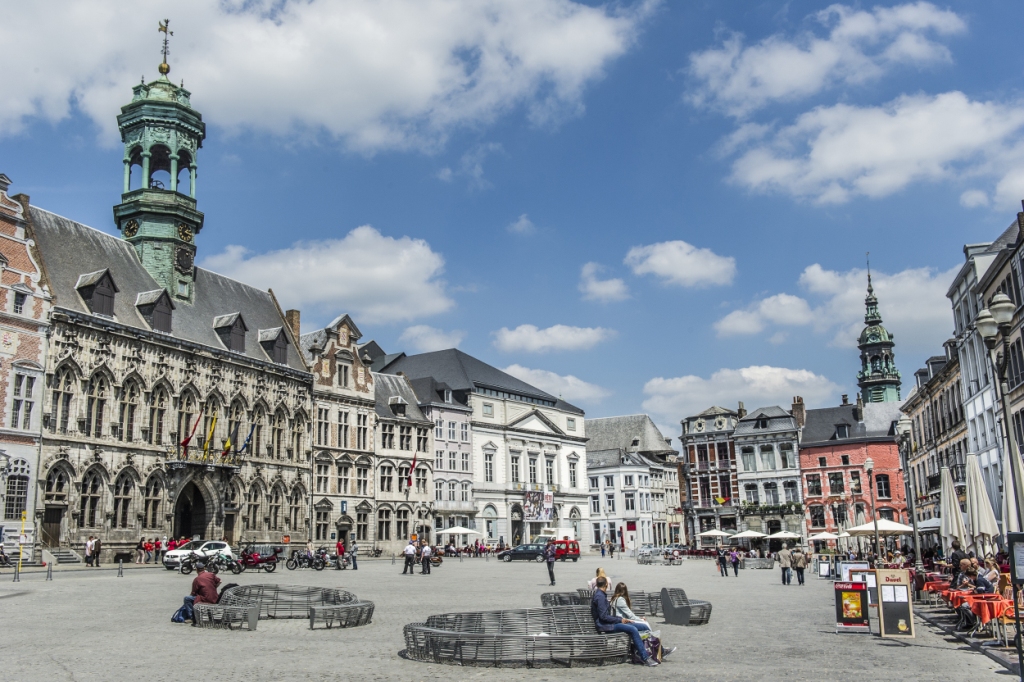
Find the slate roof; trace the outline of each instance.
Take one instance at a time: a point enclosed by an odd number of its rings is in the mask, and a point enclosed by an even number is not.
[[[466,393],[462,391],[452,391],[452,402],[448,403],[444,402],[443,396],[445,390],[452,390],[446,383],[438,381],[432,377],[425,378],[413,379],[410,382],[417,397],[420,405],[430,405],[439,407],[443,409],[450,409],[464,412],[473,410],[466,403]]]
[[[716,417],[720,415],[730,415],[734,416],[738,413],[735,411],[717,406],[713,406],[696,415],[685,418],[687,419],[691,419],[712,417]]]
[[[734,434],[738,436],[749,435],[758,435],[788,431],[796,431],[798,427],[794,418],[784,409],[778,406],[758,407],[738,421]],[[762,418],[768,418],[768,428],[755,428],[757,421]]]
[[[424,416],[418,405],[417,398],[408,380],[404,377],[373,373],[375,397],[375,411],[379,418],[401,421],[430,423]],[[391,408],[393,398],[400,398],[406,404],[404,416],[396,415]]]
[[[586,434],[588,438],[588,452],[592,449],[597,451],[615,449],[667,455],[677,453],[666,441],[666,439],[648,415],[644,414],[588,419],[586,423]],[[635,438],[639,440],[638,446],[634,447],[632,443]]]
[[[801,447],[839,442],[835,438],[837,424],[845,424],[849,426],[850,437],[840,441],[849,442],[879,440],[892,440],[894,436],[893,423],[901,417],[900,409],[904,402],[885,402],[864,404],[864,422],[858,422],[853,415],[857,405],[843,405],[835,407],[808,410],[802,434]]]
[[[590,450],[588,445],[588,449],[586,454],[588,471],[594,469],[620,466],[624,464],[640,466],[649,466],[649,463],[637,454],[628,452],[618,448],[599,450]]]
[[[402,354],[384,365],[380,371],[390,374],[401,372],[413,379],[431,377],[450,386],[452,390],[471,391],[479,386],[554,402],[556,408],[567,412],[583,415],[584,411],[473,357],[457,349],[449,349],[409,356]]]
[[[92,314],[76,289],[81,276],[108,270],[119,291],[115,297],[114,319],[117,323],[147,331],[151,329],[136,307],[139,296],[162,288],[143,267],[134,248],[124,240],[36,207],[30,207],[33,235],[51,284],[55,307],[87,315]],[[219,316],[241,313],[249,329],[246,335],[245,356],[255,360],[273,362],[258,342],[258,330],[284,326],[285,320],[270,293],[201,268],[195,267],[195,303],[174,300],[171,337],[199,344],[227,352],[214,329],[214,320]],[[287,365],[295,370],[308,371],[297,349],[289,343],[287,351]]]

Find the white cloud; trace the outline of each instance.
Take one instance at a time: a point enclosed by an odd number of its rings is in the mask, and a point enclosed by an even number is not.
[[[256,254],[241,246],[229,245],[223,252],[203,259],[202,266],[255,286],[272,288],[282,306],[307,309],[315,314],[334,315],[342,311],[352,313],[360,322],[379,323],[412,320],[443,312],[451,308],[455,303],[447,294],[443,279],[444,259],[424,241],[407,237],[388,238],[369,225],[353,229],[344,238],[311,242],[298,242],[285,249]]]
[[[503,328],[493,333],[495,337],[494,346],[505,352],[523,352],[540,353],[563,350],[586,350],[615,335],[614,330],[598,327],[577,327],[558,324],[541,330],[534,325],[524,324],[513,329]]]
[[[836,85],[855,85],[875,80],[894,67],[907,64],[921,66],[952,61],[949,50],[934,38],[956,35],[967,30],[964,21],[953,12],[939,9],[926,1],[886,8],[876,7],[869,11],[836,4],[813,15],[812,20],[829,31],[826,38],[809,31],[790,39],[778,34],[746,47],[741,34],[730,34],[719,47],[691,54],[688,73],[699,84],[687,97],[697,106],[709,106],[741,117],[771,102],[791,100],[809,96]]]
[[[768,366],[751,366],[739,369],[719,369],[708,378],[693,375],[671,378],[654,378],[645,383],[643,408],[664,422],[677,423],[683,418],[694,415],[714,405],[736,410],[738,401],[743,401],[748,410],[770,405],[779,405],[788,409],[793,396],[801,396],[810,405],[828,403],[840,388],[827,378],[804,369],[792,369]]]
[[[967,208],[972,208],[986,206],[989,204],[989,197],[987,193],[981,190],[968,190],[961,193],[960,200],[961,205]]]
[[[757,301],[747,308],[734,311],[717,321],[714,326],[720,337],[759,334],[767,329],[776,332],[768,341],[785,341],[785,335],[778,327],[805,326],[818,333],[830,335],[830,344],[839,347],[854,347],[863,325],[866,271],[861,268],[839,273],[814,264],[804,269],[798,281],[811,300],[788,294],[778,294]],[[953,324],[951,308],[945,294],[958,268],[945,271],[923,268],[904,270],[891,275],[876,271],[872,273],[873,285],[885,326],[895,335],[898,349],[925,353],[936,352],[952,332]]]
[[[629,296],[628,288],[622,279],[614,278],[603,280],[599,279],[598,275],[604,268],[598,263],[591,262],[582,265],[580,282],[578,287],[585,300],[591,300],[603,302],[626,300]]]
[[[458,330],[446,331],[426,325],[414,325],[405,329],[399,338],[400,343],[409,344],[416,352],[429,352],[448,349],[457,347],[465,337],[465,333]]]
[[[708,248],[698,248],[684,241],[677,240],[630,248],[624,261],[636,275],[653,274],[661,278],[664,283],[680,285],[686,287],[698,287],[710,285],[723,285],[731,283],[736,273],[735,258],[716,255]]]
[[[518,219],[511,223],[506,228],[510,233],[523,235],[535,233],[535,226],[526,213],[519,215]]]
[[[585,87],[602,77],[606,66],[633,46],[643,21],[657,4],[651,0],[624,8],[612,6],[593,7],[569,0],[495,0],[470,4],[453,0],[348,0],[343,2],[283,0],[226,1],[182,0],[174,4],[171,78],[184,78],[205,118],[218,125],[316,139],[323,135],[356,150],[435,146],[455,129],[487,123],[519,107],[538,125],[581,113]],[[158,61],[156,19],[165,15],[165,3],[149,0],[133,3],[131,13],[114,0],[83,3],[65,0],[46,3],[17,3],[6,6],[0,28],[0,44],[18,57],[19,68],[5,72],[5,95],[0,102],[0,133],[16,131],[34,117],[57,122],[77,107],[111,135],[115,115],[143,71],[153,75]]]
[[[611,395],[611,391],[599,386],[584,381],[572,375],[562,375],[546,370],[528,368],[517,364],[513,364],[503,369],[503,371],[544,391],[569,402],[590,403],[596,403]]]
[[[1024,109],[1017,103],[971,101],[965,94],[955,91],[932,96],[922,95],[902,96],[883,106],[858,107],[845,104],[817,108],[799,116],[796,121],[746,149],[733,163],[731,181],[758,192],[778,192],[824,204],[843,203],[856,196],[885,197],[917,181],[953,180],[980,175],[1002,178],[996,192],[999,205],[1007,205],[1024,186],[1024,143],[1020,136],[1024,123]]]
[[[789,326],[801,326],[811,323],[813,313],[805,300],[799,297],[786,294],[776,294],[757,302],[745,310],[734,311],[715,323],[715,328],[720,337],[757,333],[763,330],[766,324],[772,323]]]

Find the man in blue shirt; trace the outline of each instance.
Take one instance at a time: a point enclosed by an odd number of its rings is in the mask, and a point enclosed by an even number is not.
[[[608,582],[605,577],[598,577],[591,603],[591,612],[597,631],[602,633],[619,632],[625,632],[631,636],[634,646],[643,659],[645,665],[653,667],[660,664],[648,655],[642,639],[639,633],[640,629],[650,629],[645,624],[632,621],[612,615],[606,593]]]

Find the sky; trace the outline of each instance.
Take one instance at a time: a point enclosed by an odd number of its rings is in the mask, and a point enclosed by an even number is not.
[[[946,291],[963,260],[963,244],[992,241],[1014,220],[1024,194],[1024,114],[1016,2],[926,3],[702,2],[526,0],[138,1],[130,9],[114,1],[0,2],[0,43],[8,47],[0,112],[0,168],[34,204],[111,233],[124,171],[115,117],[140,78],[153,80],[160,60],[158,20],[171,19],[170,78],[185,85],[208,127],[198,163],[197,197],[206,222],[197,240],[198,264],[274,292],[284,307],[301,309],[304,332],[346,313],[388,352],[421,352],[454,346],[582,407],[590,417],[648,412],[669,436],[679,435],[679,420],[710,406],[787,404],[800,394],[810,408],[838,404],[841,394],[855,395],[867,258],[908,394],[915,371],[953,332]]]

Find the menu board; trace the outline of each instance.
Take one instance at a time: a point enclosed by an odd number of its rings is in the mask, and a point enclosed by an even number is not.
[[[878,589],[879,624],[880,636],[885,637],[915,637],[911,593],[912,588],[909,571],[892,569],[877,569],[875,573]]]
[[[877,606],[878,602],[878,590],[875,570],[850,570],[850,580],[853,582],[862,582],[866,583],[868,591],[868,603],[872,606]]]
[[[837,572],[838,576],[842,581],[847,582],[851,581],[850,571],[855,570],[866,570],[870,569],[869,563],[856,561],[855,562],[845,561],[840,563]]]
[[[870,632],[869,622],[867,584],[864,582],[835,582],[836,632]]]

